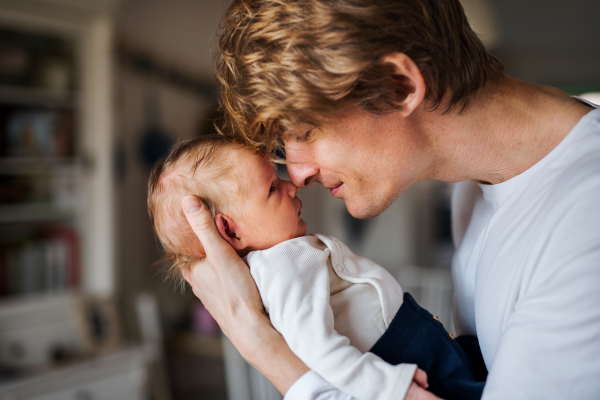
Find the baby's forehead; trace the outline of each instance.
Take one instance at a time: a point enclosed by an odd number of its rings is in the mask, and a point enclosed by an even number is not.
[[[242,195],[246,196],[251,192],[259,188],[266,182],[270,180],[276,172],[274,164],[265,158],[264,155],[245,148],[233,149],[230,153],[230,157],[233,167],[233,171],[232,175],[237,182]]]
[[[229,154],[230,160],[235,169],[239,172],[241,179],[247,180],[251,177],[256,177],[263,179],[272,175],[275,168],[274,163],[267,159],[262,153],[253,151],[245,148],[235,148],[230,150]]]

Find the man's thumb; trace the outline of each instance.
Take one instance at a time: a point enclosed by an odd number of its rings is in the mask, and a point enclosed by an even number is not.
[[[182,206],[187,219],[194,232],[201,241],[205,248],[210,245],[206,240],[212,240],[214,235],[218,236],[218,233],[215,232],[213,219],[210,213],[199,198],[193,195],[186,195],[182,201]]]
[[[192,215],[199,211],[202,207],[202,203],[200,201],[196,196],[188,195],[183,199],[182,203],[185,213],[189,215]]]
[[[188,222],[201,243],[208,258],[214,257],[218,258],[223,256],[224,254],[228,255],[233,250],[225,240],[224,241],[216,229],[212,215],[199,198],[193,195],[186,195],[182,201],[182,207]]]

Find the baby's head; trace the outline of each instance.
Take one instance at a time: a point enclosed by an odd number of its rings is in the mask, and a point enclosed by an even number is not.
[[[178,143],[167,156],[155,165],[150,176],[148,191],[148,207],[155,231],[166,252],[164,262],[170,266],[172,273],[178,276],[205,255],[204,249],[186,219],[181,206],[182,199],[189,194],[197,195],[210,211],[220,234],[242,256],[253,250],[265,249],[289,239],[304,235],[306,231],[306,224],[301,218],[302,203],[296,196],[297,188],[290,182],[279,179],[274,165],[262,155],[218,135],[208,135]]]

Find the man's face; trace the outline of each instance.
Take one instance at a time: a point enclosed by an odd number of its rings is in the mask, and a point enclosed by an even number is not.
[[[413,183],[424,178],[428,161],[425,142],[412,122],[396,113],[387,114],[383,116],[370,113],[358,107],[352,107],[323,124],[321,128],[316,129],[304,124],[283,137],[288,163],[288,172],[293,183],[299,187],[305,187],[316,181],[331,191],[332,195],[345,201],[347,209],[354,217],[363,219],[375,217],[383,212]]]

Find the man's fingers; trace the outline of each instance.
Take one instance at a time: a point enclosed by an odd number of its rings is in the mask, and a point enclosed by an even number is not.
[[[404,400],[443,400],[418,385],[413,381],[410,386],[405,396]]]
[[[413,378],[416,383],[423,388],[428,388],[428,384],[427,373],[418,367],[415,372],[414,378]]]
[[[182,273],[185,280],[187,282],[191,285],[193,284],[193,278],[192,271],[190,270],[182,270]],[[196,266],[195,264],[194,269]]]
[[[223,252],[233,251],[227,242],[222,239],[215,226],[213,218],[207,207],[205,207],[199,198],[193,195],[186,195],[182,201],[182,206],[187,219],[190,225],[202,244],[208,257],[210,258]]]

